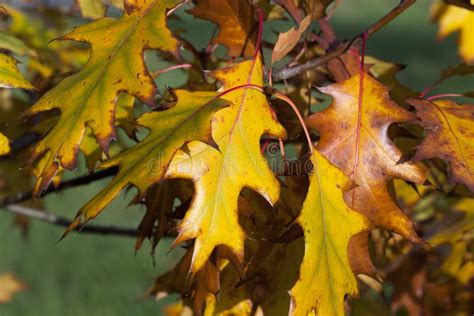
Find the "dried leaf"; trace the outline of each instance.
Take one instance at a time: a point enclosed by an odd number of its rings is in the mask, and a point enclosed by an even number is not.
[[[302,20],[297,29],[293,26],[288,32],[280,33],[274,47],[272,55],[272,63],[282,59],[296,46],[300,39],[303,34],[310,24],[311,22],[311,16],[308,16]]]
[[[389,195],[387,184],[391,179],[398,178],[417,183],[423,183],[425,179],[424,175],[420,167],[410,162],[399,163],[402,154],[390,139],[387,133],[388,127],[393,123],[411,121],[415,119],[412,114],[396,105],[389,97],[387,88],[367,74],[364,77],[364,90],[362,102],[359,106],[359,74],[345,81],[319,89],[333,98],[333,103],[328,109],[314,114],[308,118],[308,125],[320,133],[321,137],[317,149],[356,183],[356,187],[344,193],[349,206],[367,216],[374,225],[394,231],[415,242],[420,241],[413,228],[411,220],[399,208]]]
[[[304,16],[304,13],[302,9],[298,8],[295,2],[295,0],[273,0],[272,2],[280,6],[285,9],[288,13],[294,20],[295,22],[299,23],[303,20]]]
[[[138,230],[138,235],[136,245],[136,249],[140,248],[141,244],[145,238],[150,238],[152,241],[152,255],[160,239],[168,234],[175,226],[174,221],[172,221],[172,213],[175,208],[175,200],[178,199],[181,201],[182,205],[190,199],[192,195],[192,188],[187,181],[166,180],[157,184],[148,190],[145,198],[146,212],[139,225]]]
[[[199,18],[208,20],[218,25],[220,29],[218,35],[211,41],[216,44],[222,44],[228,48],[228,55],[237,57],[242,55],[248,57],[253,55],[255,51],[255,42],[257,33],[255,15],[253,6],[247,0],[199,0],[195,8],[190,11],[193,15]]]
[[[326,15],[326,9],[334,0],[299,0],[299,3],[300,1],[302,7],[305,8],[307,13],[312,15],[313,19],[317,19],[316,20],[320,19]],[[336,5],[339,1],[340,0],[336,0]]]
[[[421,125],[427,130],[427,135],[424,141],[416,147],[416,153],[414,159],[416,161],[438,157],[450,163],[450,181],[453,183],[464,183],[474,193],[474,147],[472,143],[474,136],[474,105],[459,105],[452,101],[448,100],[439,100],[432,102],[426,100],[416,99],[411,99],[407,101],[417,109],[417,115],[421,120]]]

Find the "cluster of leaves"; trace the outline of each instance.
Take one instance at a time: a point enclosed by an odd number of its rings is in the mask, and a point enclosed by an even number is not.
[[[23,111],[14,132],[4,131],[13,140],[13,151],[7,138],[0,133],[0,153],[28,165],[36,179],[33,191],[35,197],[60,184],[64,170],[74,170],[82,154],[91,173],[99,169],[115,170],[113,179],[80,210],[65,235],[98,216],[110,202],[126,188],[133,187],[139,190],[134,202],[146,205],[146,211],[137,231],[137,251],[145,239],[151,239],[153,250],[163,237],[174,237],[174,246],[186,249],[180,264],[157,279],[149,293],[158,297],[178,292],[184,299],[168,309],[170,314],[185,313],[189,305],[196,314],[250,315],[261,313],[268,315],[342,315],[347,308],[362,314],[389,312],[384,301],[389,300],[391,310],[406,309],[411,315],[432,314],[444,310],[465,313],[472,309],[474,265],[472,249],[474,222],[474,105],[458,104],[442,95],[427,96],[431,86],[420,93],[400,84],[395,76],[403,67],[364,54],[366,37],[377,30],[377,25],[348,42],[336,38],[326,15],[339,4],[329,0],[278,0],[270,1],[218,0],[181,1],[175,0],[132,0],[120,1],[82,0],[77,1],[84,18],[96,19],[65,32],[71,26],[61,19],[47,23],[45,18],[7,6],[1,9],[8,17],[0,34],[0,86],[21,89],[14,93],[2,88],[9,121]],[[439,81],[473,72],[474,50],[472,46],[474,12],[464,8],[437,4],[432,16],[440,22],[440,37],[460,29],[460,54],[465,63],[445,70]],[[202,48],[186,35],[187,29],[172,28],[190,15],[217,25],[210,42]],[[276,41],[262,38],[262,28],[289,17],[297,26],[279,35]],[[170,90],[156,85],[156,78],[171,70],[185,72],[185,82]],[[150,54],[171,66],[154,70],[145,57]],[[76,24],[83,22],[73,9],[53,16],[67,16]],[[14,57],[23,59],[28,81],[19,73]],[[33,146],[22,151],[21,144],[33,139]],[[38,98],[29,108],[23,101]],[[53,7],[38,14],[55,14]],[[313,66],[296,71],[310,62]],[[362,298],[348,301],[347,296]],[[4,175],[7,183],[15,181]]]

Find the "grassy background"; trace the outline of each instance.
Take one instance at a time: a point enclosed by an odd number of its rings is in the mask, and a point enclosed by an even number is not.
[[[163,242],[157,250],[155,267],[145,244],[143,251],[134,256],[134,240],[129,238],[74,234],[57,244],[64,229],[38,222],[32,222],[28,238],[24,239],[18,230],[11,227],[12,215],[0,214],[0,273],[11,271],[28,285],[28,289],[17,295],[14,301],[0,306],[0,316],[19,315],[160,315],[163,303],[143,296],[155,277],[176,261],[178,256],[175,252],[168,254],[169,242]],[[400,17],[369,39],[367,53],[386,60],[410,65],[399,76],[401,81],[416,89],[421,89],[436,79],[443,68],[459,63],[454,36],[440,43],[436,41],[436,26],[427,21],[430,1],[420,1]],[[345,0],[331,19],[339,35],[348,38],[360,32],[396,5],[400,1]],[[101,182],[51,195],[43,200],[47,210],[72,218],[81,205],[94,195],[105,182]],[[139,207],[125,207],[134,195],[130,192],[114,202],[95,222],[135,227],[144,211]],[[460,92],[474,88],[473,77],[454,78],[439,87],[435,92]],[[203,44],[213,28],[199,29],[205,24],[186,17],[185,22]],[[277,30],[288,28],[279,24]]]

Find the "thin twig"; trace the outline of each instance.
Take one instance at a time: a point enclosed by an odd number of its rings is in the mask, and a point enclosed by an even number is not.
[[[383,17],[368,28],[366,32],[368,36],[372,35],[401,14],[403,12],[411,6],[417,1],[415,0],[401,0],[399,5],[393,9]]]
[[[69,219],[44,211],[19,205],[10,205],[2,210],[19,215],[26,216],[26,217],[35,219],[51,224],[65,227],[69,227],[71,223]],[[106,235],[126,236],[135,237],[137,236],[137,229],[111,226],[88,225],[76,230],[82,233],[90,233]]]
[[[296,66],[288,67],[279,70],[273,71],[272,77],[272,81],[275,82],[286,80],[301,74],[311,69],[316,68],[328,62],[334,58],[339,56],[346,52],[353,43],[353,41],[351,41],[346,44],[331,52],[325,55],[308,61],[302,64]]]
[[[106,178],[114,175],[118,172],[118,168],[112,167],[113,168],[104,169],[97,172],[88,174],[84,176],[78,177],[70,180],[64,181],[56,187],[51,184],[41,197],[53,192],[59,192],[65,189],[71,188],[82,185],[85,185],[100,179]],[[12,196],[4,198],[0,203],[0,208],[3,208],[13,204],[17,204],[31,199],[33,191],[28,191],[26,192],[20,192]]]
[[[462,94],[449,93],[447,94],[440,94],[431,96],[426,98],[426,100],[430,101],[441,98],[452,97],[464,97],[464,95]]]
[[[294,77],[314,68],[318,67],[343,54],[365,33],[363,32],[354,37],[347,43],[321,57],[316,58],[299,65],[291,67],[287,67],[273,72],[273,82],[285,80]],[[392,10],[379,20],[372,25],[365,31],[369,37],[385,25],[394,19],[416,2],[416,0],[402,0],[399,5]]]
[[[162,69],[158,70],[152,73],[151,74],[152,77],[155,78],[164,73],[179,69],[188,69],[193,67],[193,65],[189,64],[177,64],[179,65],[175,65]]]

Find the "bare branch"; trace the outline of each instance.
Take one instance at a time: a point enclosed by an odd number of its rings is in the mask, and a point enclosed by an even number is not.
[[[111,167],[113,168],[104,169],[97,172],[93,173],[66,181],[62,182],[56,187],[50,185],[47,190],[43,193],[41,197],[53,192],[59,192],[65,189],[71,188],[82,185],[85,185],[100,179],[106,178],[112,176],[116,174],[119,169],[115,167]],[[32,199],[32,191],[28,191],[26,192],[19,192],[13,196],[7,197],[0,201],[0,208],[6,207],[13,204],[16,204]]]
[[[416,0],[402,0],[399,5],[392,10],[379,20],[369,27],[366,31],[355,36],[350,41],[325,55],[308,61],[302,64],[291,67],[286,67],[282,69],[274,71],[272,78],[273,82],[289,79],[305,72],[309,70],[325,64],[331,60],[345,53],[354,43],[360,39],[362,34],[366,33],[368,37],[376,32],[385,25],[387,24],[403,12],[416,2]]]
[[[19,205],[10,205],[3,209],[4,211],[19,215],[26,216],[26,217],[36,219],[48,223],[60,226],[67,227],[72,223],[68,218],[58,216],[54,214],[48,212]],[[88,225],[76,230],[82,233],[90,233],[106,235],[126,236],[135,237],[137,236],[137,229],[111,226]]]

